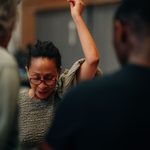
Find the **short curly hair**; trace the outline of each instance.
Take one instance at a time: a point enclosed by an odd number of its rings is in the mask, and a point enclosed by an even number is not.
[[[0,0],[0,37],[1,37],[5,36],[7,32],[9,29],[13,29],[16,21],[17,15],[17,6],[19,1],[17,0]]]

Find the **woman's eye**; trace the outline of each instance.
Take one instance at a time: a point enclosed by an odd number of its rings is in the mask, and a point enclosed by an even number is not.
[[[52,80],[53,78],[54,77],[49,77],[44,80]]]
[[[54,80],[55,77],[52,76],[50,77],[45,78],[45,80],[50,81],[50,80]]]
[[[40,78],[33,78],[33,80],[40,80]]]

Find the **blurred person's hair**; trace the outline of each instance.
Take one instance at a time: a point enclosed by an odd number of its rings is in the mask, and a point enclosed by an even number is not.
[[[20,1],[21,0],[0,0],[0,37],[2,37],[6,35],[8,30],[12,30],[14,28],[17,16],[17,6]]]
[[[122,24],[123,25],[128,27],[131,32],[135,34],[140,38],[142,38],[144,36],[150,36],[150,7],[149,0],[124,0],[124,1],[121,5],[117,11],[115,15],[115,20],[119,20]]]

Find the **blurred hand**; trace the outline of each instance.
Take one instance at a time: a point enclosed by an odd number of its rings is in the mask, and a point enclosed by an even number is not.
[[[71,14],[73,18],[79,16],[81,16],[84,9],[85,4],[84,4],[83,0],[68,0],[70,6]]]

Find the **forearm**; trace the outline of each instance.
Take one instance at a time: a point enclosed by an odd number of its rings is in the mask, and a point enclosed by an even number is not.
[[[81,44],[85,58],[88,64],[98,63],[99,61],[99,57],[100,59],[99,53],[94,40],[89,31],[83,19],[79,14],[78,16],[74,16],[73,18],[74,22],[76,25],[77,30]]]

